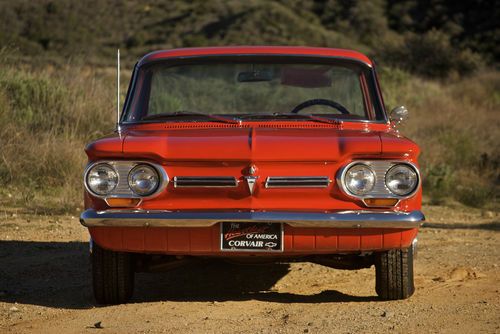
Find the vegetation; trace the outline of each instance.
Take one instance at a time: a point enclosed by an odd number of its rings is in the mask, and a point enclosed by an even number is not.
[[[466,205],[498,209],[500,178],[499,126],[498,113],[500,107],[499,36],[500,13],[495,1],[474,0],[463,2],[443,0],[363,1],[332,0],[172,1],[152,1],[147,4],[134,0],[119,2],[108,0],[66,1],[62,0],[12,1],[0,0],[0,179],[2,200],[38,210],[52,211],[56,208],[71,212],[81,205],[81,174],[86,161],[83,150],[85,143],[113,130],[114,115],[114,71],[111,67],[116,48],[121,48],[125,59],[124,88],[133,62],[148,51],[165,48],[210,45],[258,44],[310,45],[357,49],[377,59],[386,102],[390,108],[403,103],[409,107],[412,119],[400,130],[421,145],[425,195],[432,202],[460,201]]]
[[[500,161],[500,150],[498,145],[500,130],[498,115],[500,107],[500,72],[480,72],[461,80],[436,81],[412,76],[404,71],[385,68],[380,74],[386,102],[389,109],[403,102],[410,109],[410,120],[401,127],[401,132],[419,144],[422,150],[420,161],[424,183],[424,193],[434,203],[444,203],[450,198],[471,206],[498,208],[500,177],[499,169]]]
[[[56,208],[63,211],[71,211],[80,205],[82,191],[81,176],[85,161],[83,149],[85,143],[111,131],[115,117],[114,98],[110,75],[72,66],[55,70],[50,67],[38,70],[24,69],[18,63],[0,67],[0,141],[2,148],[0,155],[0,183],[3,185],[0,194],[4,198],[11,198],[21,206],[27,206],[35,210],[52,211]],[[6,57],[4,49],[0,54],[0,62]]]

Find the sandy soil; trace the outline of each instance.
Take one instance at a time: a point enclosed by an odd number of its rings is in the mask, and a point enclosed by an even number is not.
[[[429,221],[419,234],[419,249],[416,261],[416,294],[407,300],[391,302],[379,301],[374,294],[374,268],[355,271],[341,271],[307,263],[252,266],[239,266],[216,262],[192,264],[164,273],[137,275],[135,298],[130,304],[104,307],[95,306],[91,291],[87,232],[78,222],[77,216],[31,216],[14,209],[0,211],[0,333],[122,333],[126,332],[149,333],[317,333],[321,332],[350,333],[368,332],[373,333],[397,332],[412,333],[500,333],[500,226],[498,213],[460,208],[424,207]]]

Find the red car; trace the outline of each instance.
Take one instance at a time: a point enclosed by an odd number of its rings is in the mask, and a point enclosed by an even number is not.
[[[91,142],[86,148],[89,161],[84,174],[85,194],[85,210],[81,215],[81,222],[90,231],[94,294],[98,303],[124,303],[132,297],[135,271],[145,271],[158,264],[169,265],[190,257],[223,258],[246,263],[264,261],[309,261],[335,268],[356,269],[376,266],[376,293],[383,299],[405,299],[414,293],[413,265],[418,229],[424,218],[421,210],[421,181],[417,160],[420,148],[394,128],[407,114],[405,107],[398,107],[387,115],[373,62],[363,54],[350,50],[304,47],[266,47],[223,47],[178,49],[154,52],[146,55],[136,64],[116,134]]]

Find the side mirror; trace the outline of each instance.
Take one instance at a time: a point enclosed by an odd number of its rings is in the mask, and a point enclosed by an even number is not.
[[[404,106],[398,106],[391,110],[390,115],[390,121],[396,125],[398,125],[405,121],[408,118],[409,114],[408,109]]]

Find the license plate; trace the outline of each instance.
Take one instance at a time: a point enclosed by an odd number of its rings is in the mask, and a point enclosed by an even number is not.
[[[283,225],[280,223],[245,223],[223,222],[221,225],[221,251],[250,251],[273,252],[283,252]]]

